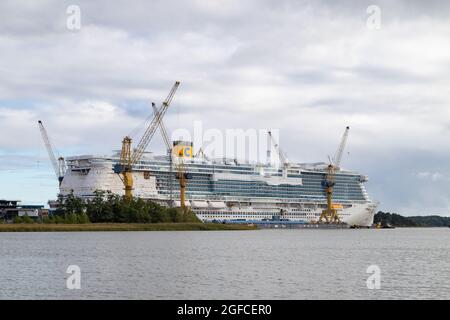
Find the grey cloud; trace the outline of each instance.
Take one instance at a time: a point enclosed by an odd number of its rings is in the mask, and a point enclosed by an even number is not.
[[[202,120],[208,128],[280,128],[281,140],[291,160],[303,161],[326,161],[326,156],[334,152],[343,127],[349,124],[352,128],[349,144],[348,167],[371,175],[368,188],[383,205],[383,209],[398,208],[418,215],[434,201],[444,210],[446,196],[444,185],[420,185],[410,172],[448,172],[450,121],[448,88],[450,84],[450,75],[446,71],[450,63],[450,25],[448,18],[450,3],[442,1],[376,1],[382,11],[382,28],[378,31],[368,31],[365,24],[368,1],[165,1],[48,1],[36,3],[25,1],[1,1],[0,6],[0,73],[0,124],[2,131],[0,146],[16,154],[42,145],[35,123],[39,118],[47,123],[55,144],[66,153],[105,153],[118,147],[121,137],[140,125],[150,112],[149,103],[163,100],[174,80],[181,80],[182,84],[165,119],[169,128],[189,127],[193,120]],[[81,6],[82,29],[77,32],[67,31],[65,10],[70,3]],[[8,166],[27,168],[31,162],[1,159]],[[163,151],[161,138],[157,137],[150,148]],[[429,201],[420,194],[437,194]],[[19,134],[23,139],[13,141],[9,136]]]

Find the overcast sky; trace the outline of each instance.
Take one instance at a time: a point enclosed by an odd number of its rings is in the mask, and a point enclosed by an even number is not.
[[[38,119],[43,121],[59,153],[65,156],[80,154],[107,154],[120,147],[121,138],[141,125],[150,112],[149,101],[161,102],[176,79],[183,82],[164,120],[170,131],[181,127],[190,128],[194,120],[202,121],[204,127],[224,130],[228,128],[279,128],[280,143],[291,161],[304,162],[327,161],[327,155],[334,153],[345,126],[352,126],[342,166],[370,176],[366,187],[372,199],[380,201],[380,209],[408,215],[450,214],[450,1],[199,1],[1,1],[0,7],[0,198],[16,198],[28,203],[43,203],[56,196],[58,187],[36,124]],[[66,12],[69,5],[78,5],[81,11],[81,29],[69,30],[66,21],[71,15]],[[381,11],[380,29],[367,26],[369,5],[377,5]],[[162,139],[157,134],[148,149],[163,152]]]

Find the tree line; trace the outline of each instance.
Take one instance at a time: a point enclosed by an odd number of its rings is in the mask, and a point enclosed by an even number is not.
[[[446,217],[434,215],[426,216],[414,216],[406,217],[396,213],[392,213],[379,211],[379,212],[375,214],[374,223],[379,223],[382,225],[388,225],[400,227],[441,227],[450,226],[450,217]]]
[[[179,222],[200,222],[192,210],[185,213],[179,208],[168,208],[151,201],[147,201],[140,198],[127,199],[109,191],[96,190],[92,199],[84,200],[76,196],[72,193],[64,197],[58,195],[58,209],[48,217],[43,217],[41,221],[44,223],[141,223]],[[15,222],[31,222],[31,218],[27,217],[17,217]]]

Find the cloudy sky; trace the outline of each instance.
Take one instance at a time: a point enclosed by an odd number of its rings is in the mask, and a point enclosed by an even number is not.
[[[410,215],[435,214],[450,215],[450,3],[446,1],[281,1],[214,1],[210,0],[174,1],[33,1],[1,0],[0,7],[0,198],[22,199],[24,203],[43,203],[57,195],[57,184],[37,127],[37,120],[43,121],[58,152],[65,156],[80,154],[108,154],[119,147],[123,136],[142,126],[150,112],[149,101],[161,102],[176,79],[183,82],[165,119],[168,129],[190,128],[194,121],[201,121],[205,129],[250,128],[279,128],[280,143],[290,160],[301,162],[326,161],[329,154],[333,154],[345,126],[352,126],[343,163],[344,167],[369,175],[368,192],[374,200],[380,201],[380,209]],[[66,11],[70,5],[78,5],[81,13],[81,29],[68,28],[67,20],[74,16]],[[366,12],[370,4],[380,8],[380,28],[374,28],[373,11]],[[164,151],[162,140],[158,134],[149,147],[154,152]]]

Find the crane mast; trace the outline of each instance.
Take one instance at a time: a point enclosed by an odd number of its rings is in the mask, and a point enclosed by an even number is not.
[[[325,220],[326,223],[340,223],[341,221],[337,211],[338,205],[333,203],[333,194],[335,182],[335,175],[336,171],[340,170],[340,165],[343,153],[346,143],[348,137],[349,127],[347,126],[345,130],[338,148],[335,154],[334,163],[330,158],[330,163],[327,168],[327,172],[325,180],[323,181],[323,185],[326,189],[327,204],[327,208],[323,210],[319,219],[319,223]]]
[[[177,177],[179,181],[180,193],[180,206],[182,210],[183,214],[187,212],[186,207],[186,202],[185,192],[187,183],[187,179],[188,177],[185,171],[184,158],[183,149],[180,149],[178,154],[177,171]]]
[[[60,157],[56,158],[54,151],[46,130],[41,120],[39,120],[38,123],[42,138],[46,147],[48,155],[52,164],[54,171],[59,183],[60,186],[61,184],[64,176],[65,170],[65,161],[63,157]]]
[[[120,169],[123,177],[123,181],[125,190],[125,194],[126,198],[131,199],[132,197],[133,183],[132,168],[132,164],[131,160],[132,152],[131,148],[132,140],[130,137],[126,136],[122,142],[122,146],[120,158]]]

